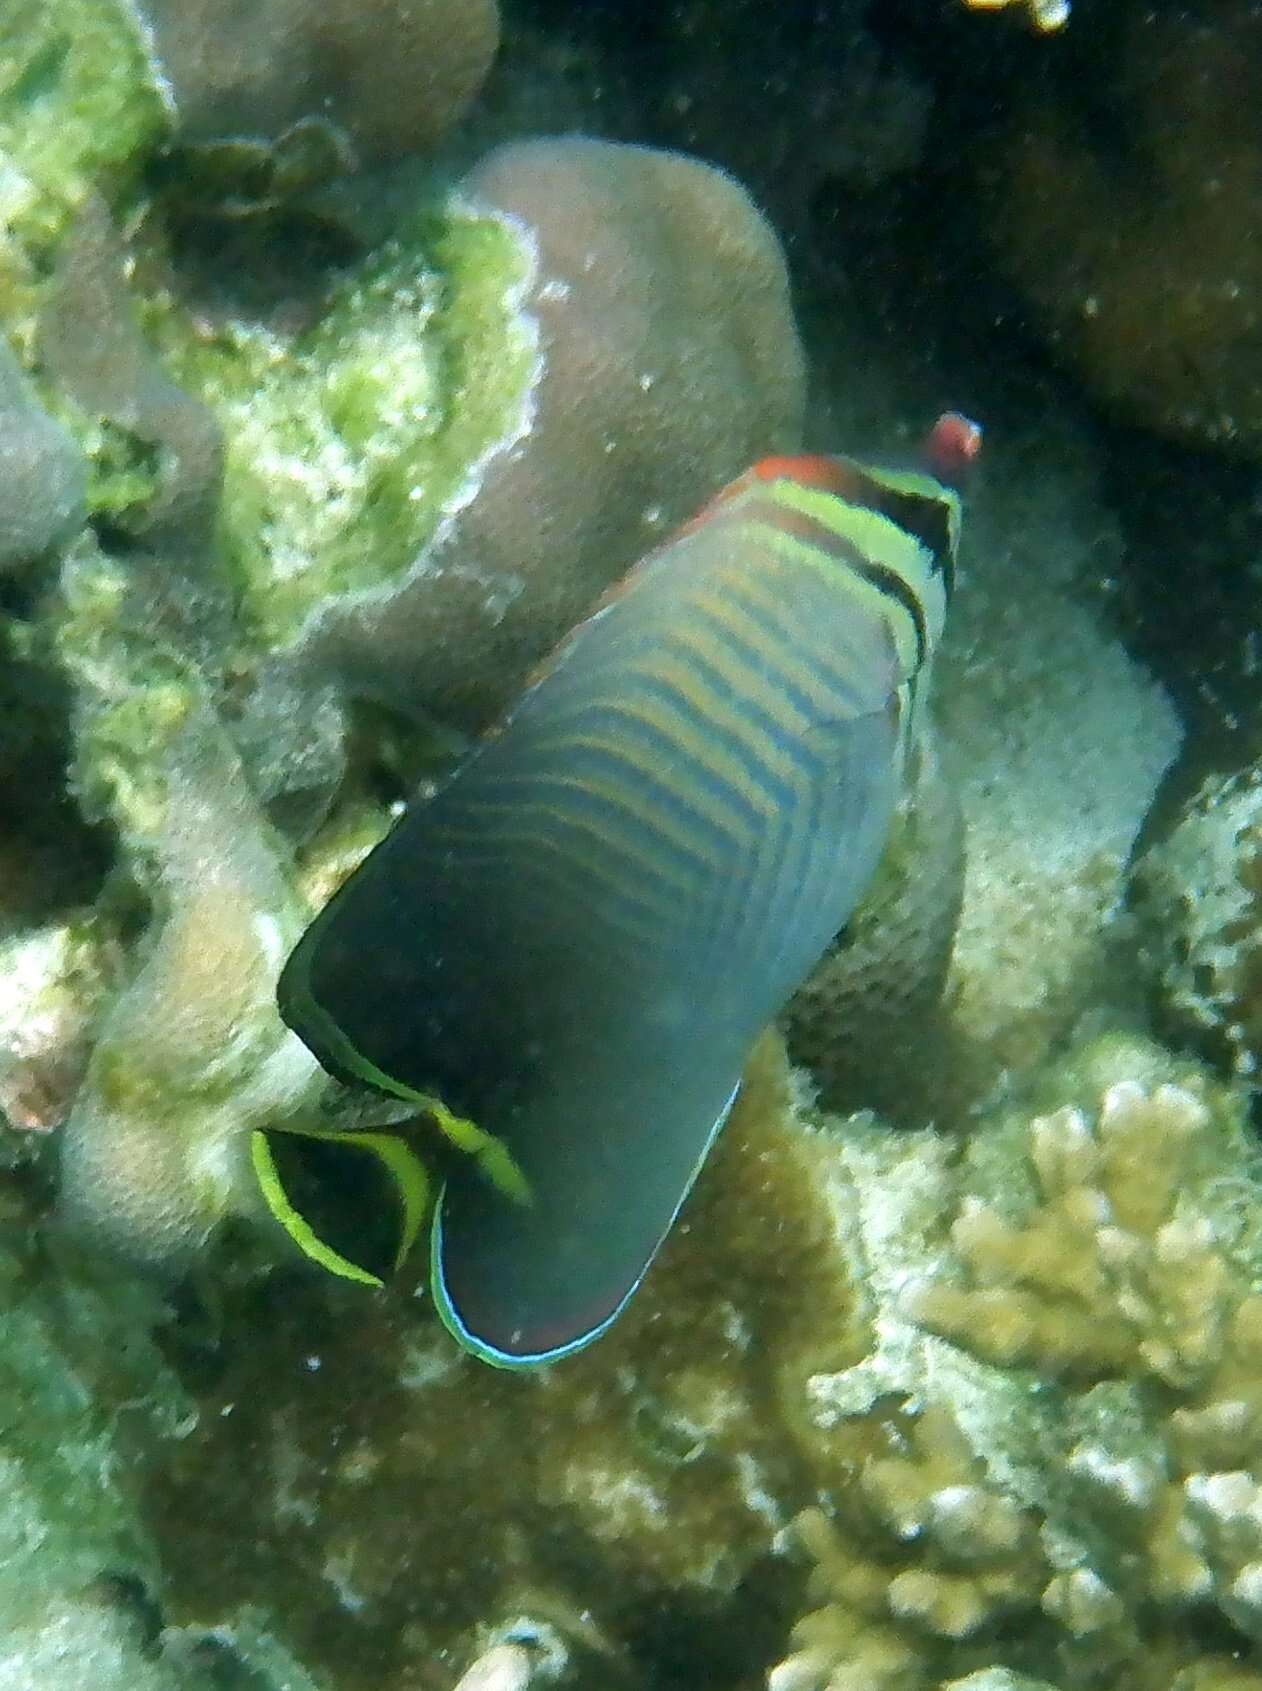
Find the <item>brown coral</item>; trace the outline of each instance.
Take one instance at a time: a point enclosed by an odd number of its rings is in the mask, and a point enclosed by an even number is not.
[[[794,1629],[791,1654],[771,1673],[769,1691],[827,1691],[841,1685],[881,1691],[938,1684],[938,1675],[961,1661],[960,1644],[1014,1610],[1028,1612],[1036,1602],[1043,1571],[1038,1514],[1007,1497],[989,1480],[946,1411],[932,1408],[919,1415],[897,1399],[850,1423],[840,1436],[856,1450],[854,1492],[843,1499],[836,1525],[817,1510],[806,1511],[795,1524],[796,1539],[816,1560],[810,1594],[818,1604]]]
[[[1054,354],[1074,366],[1096,395],[1126,416],[1177,439],[1256,455],[1262,445],[1262,338],[1259,334],[1262,264],[1254,235],[1262,210],[1262,155],[1253,118],[1262,101],[1262,17],[1242,0],[1220,0],[1199,12],[1136,8],[1130,11],[1118,72],[1101,97],[1112,123],[1092,120],[1077,88],[1020,112],[1011,130],[988,148],[986,168],[998,188],[991,214],[999,248],[1043,325]]]
[[[587,609],[603,588],[754,457],[798,443],[805,374],[779,244],[745,192],[723,173],[682,155],[570,137],[514,144],[494,151],[463,184],[464,195],[508,223],[533,256],[525,310],[539,325],[539,364],[522,433],[479,470],[480,482],[397,591],[326,611],[311,647],[359,686],[464,723],[480,723],[513,696],[526,672]]]
[[[263,1585],[283,1593],[287,1627],[298,1650],[325,1663],[340,1691],[405,1682],[409,1664],[448,1648],[466,1650],[471,1629],[526,1612],[569,1612],[568,1637],[599,1626],[610,1642],[652,1656],[663,1648],[658,1629],[679,1614],[703,1683],[749,1683],[757,1649],[769,1650],[775,1613],[749,1624],[744,1580],[770,1553],[775,1535],[804,1500],[801,1460],[769,1404],[802,1401],[809,1376],[855,1365],[867,1344],[835,1230],[830,1191],[831,1150],[792,1111],[782,1049],[770,1040],[754,1053],[745,1089],[693,1196],[634,1305],[594,1350],[528,1377],[491,1370],[456,1352],[423,1296],[378,1297],[296,1274],[226,1290],[230,1319],[215,1381],[202,1395],[199,1425],[149,1473],[151,1511],[171,1575],[171,1619],[229,1612]],[[705,1650],[728,1667],[705,1677]],[[623,1683],[613,1671],[581,1683]],[[219,1554],[226,1535],[241,1553]],[[698,1632],[695,1613],[715,1618]]]
[[[498,45],[499,24],[496,0],[327,0],[264,0],[263,4],[235,5],[232,0],[144,0],[140,8],[151,28],[158,64],[166,80],[181,136],[192,141],[239,135],[275,137],[303,118],[316,117],[342,128],[366,162],[430,149],[458,118],[484,80]]]

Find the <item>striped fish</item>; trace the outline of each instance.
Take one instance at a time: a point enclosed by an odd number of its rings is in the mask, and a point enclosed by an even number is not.
[[[439,1108],[453,1134],[481,1153],[447,1177],[431,1225],[433,1291],[444,1320],[462,1344],[493,1364],[522,1367],[575,1352],[608,1328],[646,1273],[731,1106],[748,1049],[847,920],[878,859],[899,794],[903,763],[950,593],[960,518],[958,493],[938,476],[873,468],[844,458],[804,456],[765,459],[732,484],[676,536],[648,557],[569,639],[509,717],[430,801],[413,809],[333,898],[289,958],[278,993],[283,1016],[332,1072]],[[977,430],[951,415],[929,437],[931,460],[948,479],[977,448]]]

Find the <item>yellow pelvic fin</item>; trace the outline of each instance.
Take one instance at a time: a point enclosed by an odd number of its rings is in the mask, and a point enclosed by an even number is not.
[[[374,1155],[390,1176],[399,1198],[401,1211],[400,1237],[392,1265],[397,1272],[410,1253],[423,1225],[428,1202],[429,1178],[421,1162],[402,1139],[395,1135],[363,1132],[340,1132],[286,1128],[300,1137],[342,1144]],[[304,1216],[292,1205],[283,1187],[266,1132],[257,1129],[251,1133],[251,1160],[261,1193],[271,1214],[306,1255],[336,1276],[380,1288],[381,1279],[339,1253],[318,1236]]]

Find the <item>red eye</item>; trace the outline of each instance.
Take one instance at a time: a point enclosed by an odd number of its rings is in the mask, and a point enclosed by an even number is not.
[[[949,485],[956,486],[964,477],[980,452],[982,440],[982,428],[959,412],[948,412],[939,417],[927,436],[923,451],[931,471]]]

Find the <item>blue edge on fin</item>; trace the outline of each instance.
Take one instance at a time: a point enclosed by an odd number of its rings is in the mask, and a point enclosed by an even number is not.
[[[516,1355],[497,1349],[473,1334],[466,1328],[448,1293],[442,1267],[443,1238],[442,1229],[443,1191],[439,1191],[431,1224],[430,1283],[436,1308],[444,1325],[460,1345],[480,1360],[492,1366],[508,1370],[525,1370],[561,1360],[586,1348],[607,1331],[617,1319],[642,1282],[656,1254],[655,1250],[609,1315],[595,1327],[553,1350]],[[670,1231],[714,1142],[727,1119],[740,1087],[739,1078],[709,1132],[692,1172],[671,1215],[663,1236]]]

